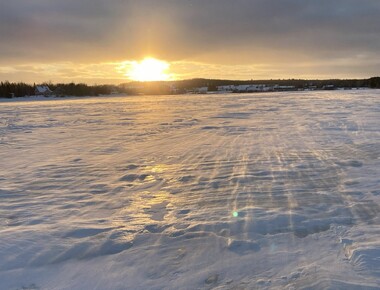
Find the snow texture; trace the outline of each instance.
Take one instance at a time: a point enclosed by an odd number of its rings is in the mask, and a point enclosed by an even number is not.
[[[45,99],[0,101],[0,289],[306,289],[380,289],[380,90],[363,91],[269,93],[265,94],[111,97],[72,99]]]

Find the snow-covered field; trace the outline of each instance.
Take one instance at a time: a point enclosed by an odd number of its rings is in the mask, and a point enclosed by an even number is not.
[[[114,97],[67,99],[0,101],[0,289],[278,289],[380,289],[380,90],[359,91],[274,93],[243,95],[213,95]]]

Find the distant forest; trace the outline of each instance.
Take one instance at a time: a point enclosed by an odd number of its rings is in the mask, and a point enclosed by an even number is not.
[[[337,88],[357,88],[361,87],[374,88],[380,88],[380,76],[367,79],[353,79],[309,80],[298,79],[276,80],[249,80],[245,81],[231,80],[199,79],[195,79],[164,82],[132,82],[119,85],[93,85],[69,83],[68,84],[60,83],[56,84],[50,83],[37,84],[39,85],[48,86],[52,92],[51,95],[60,96],[90,96],[109,95],[115,93],[135,95],[138,94],[171,94],[174,92],[179,94],[191,89],[199,87],[208,87],[208,91],[216,91],[218,86],[227,85],[264,84],[269,86],[273,85],[288,86],[293,86],[297,89],[303,89],[312,86],[320,89],[326,86],[333,86]],[[30,96],[35,95],[36,84],[32,85],[20,82],[18,83],[5,82],[0,82],[0,98],[6,98]],[[172,90],[175,86],[175,91]]]
[[[43,83],[38,86],[48,86],[55,96],[97,96],[102,94],[106,95],[111,94],[115,87],[110,85],[97,85],[91,86],[84,84],[78,84],[72,83],[66,84],[60,83],[56,84],[48,83]],[[0,83],[0,97],[3,98],[20,97],[36,95],[35,91],[37,86],[36,84],[32,85],[20,82],[18,83],[11,83],[7,81]]]

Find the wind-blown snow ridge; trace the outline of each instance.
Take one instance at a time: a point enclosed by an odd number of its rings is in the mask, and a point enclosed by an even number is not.
[[[375,90],[362,91],[282,93],[246,95],[118,97],[0,102],[0,289],[311,289],[377,289],[380,284],[380,193],[379,189],[380,153],[380,93]]]

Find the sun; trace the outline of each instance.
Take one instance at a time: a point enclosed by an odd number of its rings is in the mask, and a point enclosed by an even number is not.
[[[169,80],[170,76],[167,71],[171,65],[167,62],[163,61],[152,58],[146,58],[139,62],[133,62],[130,69],[128,73],[129,78],[135,81],[162,81]]]

